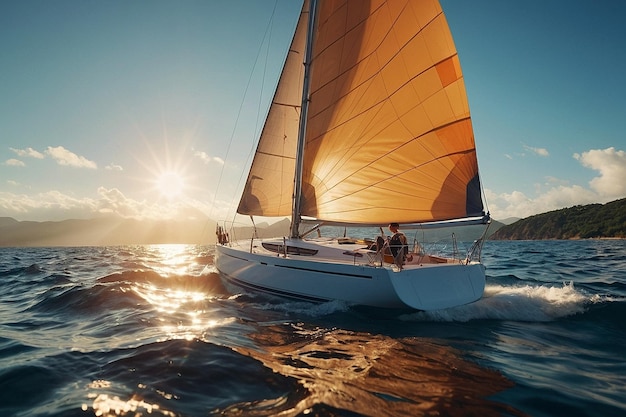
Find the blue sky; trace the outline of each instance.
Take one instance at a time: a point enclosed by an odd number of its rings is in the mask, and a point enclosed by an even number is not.
[[[246,169],[301,6],[291,0],[176,1],[8,0],[0,5],[0,215],[23,220],[56,220],[93,217],[114,212],[125,216],[155,218],[206,215],[222,220],[236,205]],[[489,208],[494,218],[521,217],[573,205],[608,201],[626,197],[626,135],[622,124],[626,114],[626,83],[623,76],[626,65],[626,3],[620,1],[564,0],[489,1],[441,0],[461,58],[473,118],[481,173]]]

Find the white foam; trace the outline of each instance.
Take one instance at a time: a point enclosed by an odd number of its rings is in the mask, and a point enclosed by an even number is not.
[[[411,321],[436,321],[465,322],[471,320],[488,319],[524,321],[549,321],[584,312],[587,304],[594,302],[593,298],[576,289],[572,283],[566,283],[561,286],[538,285],[513,286],[491,285],[486,287],[483,298],[471,304],[443,310],[420,312],[404,315],[399,319]]]
[[[219,273],[219,272],[215,265],[213,264],[206,264],[200,274],[200,276],[202,276]]]

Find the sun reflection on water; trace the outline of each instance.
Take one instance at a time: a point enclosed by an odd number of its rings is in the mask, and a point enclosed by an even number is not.
[[[217,298],[209,292],[205,281],[207,276],[190,274],[190,269],[198,270],[199,266],[194,250],[187,245],[175,245],[152,245],[148,247],[149,252],[145,259],[149,263],[151,268],[157,275],[148,282],[137,282],[129,288],[150,304],[158,314],[159,327],[164,336],[158,340],[181,339],[189,340],[204,339],[209,330],[234,322],[235,318],[215,318],[210,306],[212,302]]]
[[[164,276],[173,275],[181,275],[189,272],[189,270],[197,269],[198,265],[195,259],[196,255],[193,246],[181,244],[162,244],[158,245],[151,245],[147,247],[151,258],[156,261],[154,265],[150,265],[155,271]]]
[[[190,303],[199,303],[212,298],[206,294],[198,291],[175,289],[159,288],[153,285],[136,285],[132,287],[135,292],[151,304],[157,311],[168,314],[173,314],[177,312],[184,306]]]
[[[158,404],[151,404],[137,398],[131,398],[126,401],[117,396],[105,394],[96,394],[94,393],[89,395],[89,398],[93,400],[91,407],[93,409],[95,416],[110,417],[130,415],[137,417],[143,416],[144,412],[151,415],[157,414],[165,416],[176,416],[176,413],[167,410],[161,409]],[[82,404],[82,411],[88,411],[90,407],[88,404]]]
[[[206,309],[206,305],[213,297],[208,294],[197,291],[179,289],[175,290],[161,288],[151,285],[136,285],[131,288],[140,296],[151,304],[156,311],[160,313],[158,319],[161,323],[160,328],[164,334],[165,340],[172,339],[183,339],[187,340],[204,339],[207,331],[233,322],[235,318],[231,317],[221,318],[212,317],[211,311]]]

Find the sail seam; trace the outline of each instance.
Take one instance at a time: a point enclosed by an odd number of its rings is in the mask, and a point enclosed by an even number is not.
[[[390,178],[395,178],[405,173],[428,164],[453,155],[462,154],[466,154],[475,151],[474,147],[470,149],[466,149],[462,151],[455,152],[442,155],[434,159],[429,160],[422,164],[413,166],[401,172],[369,185],[346,195],[352,195],[367,189],[372,188],[381,183],[388,180]],[[427,135],[438,131],[460,122],[470,120],[470,117],[456,120],[447,124],[439,126],[424,133],[414,138],[410,141],[390,150],[378,159],[382,159],[394,153],[400,148],[408,143],[418,140]],[[373,161],[361,168],[361,169],[369,167],[377,161]],[[356,172],[349,172],[343,179],[349,178],[351,176]],[[327,190],[331,190],[335,187],[331,187]]]

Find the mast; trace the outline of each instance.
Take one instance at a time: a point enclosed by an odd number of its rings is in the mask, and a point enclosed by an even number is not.
[[[294,189],[292,207],[292,217],[290,235],[291,239],[299,237],[299,226],[301,218],[300,212],[301,204],[303,167],[306,124],[309,100],[310,72],[312,53],[312,47],[317,9],[317,0],[310,0],[309,5],[309,16],[304,64],[304,73],[302,97],[297,146],[294,182]]]

